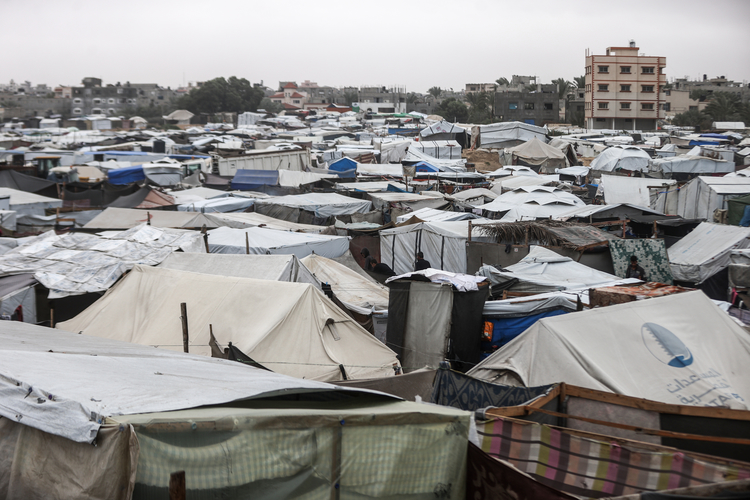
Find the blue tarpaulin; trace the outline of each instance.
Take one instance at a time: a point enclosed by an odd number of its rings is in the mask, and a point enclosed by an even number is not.
[[[440,170],[436,167],[426,162],[421,162],[415,163],[416,171],[418,172],[429,173],[440,172]]]
[[[492,342],[483,341],[481,347],[483,352],[482,359],[486,358],[493,352],[509,342],[525,331],[542,318],[555,316],[567,313],[569,311],[561,310],[552,310],[541,313],[527,316],[505,318],[494,318],[490,317],[485,319],[493,324]]]
[[[230,184],[231,188],[237,190],[251,190],[258,189],[262,186],[267,185],[278,185],[278,170],[257,170],[241,169],[236,171],[235,175]]]
[[[720,145],[720,142],[716,141],[712,141],[708,138],[704,140],[692,140],[689,142],[689,146],[693,146],[712,145]]]
[[[706,137],[711,138],[728,140],[730,138],[727,136],[722,134],[712,133],[703,133],[705,134],[700,134],[700,137]]]
[[[408,192],[408,191],[401,189],[391,184],[388,184],[387,187],[386,191],[391,192],[399,192],[404,193]]]
[[[357,162],[349,158],[345,157],[335,161],[329,165],[328,169],[333,171],[340,172],[348,171],[353,169],[356,170],[357,166]]]
[[[140,164],[139,166],[135,166],[109,170],[108,175],[107,173],[109,183],[115,185],[124,185],[145,180],[145,175],[142,167]]]

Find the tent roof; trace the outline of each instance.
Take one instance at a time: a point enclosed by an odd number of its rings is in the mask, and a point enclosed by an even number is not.
[[[20,173],[11,169],[6,170],[0,170],[0,187],[10,188],[16,190],[35,193],[55,187],[55,182],[45,179],[43,179]]]
[[[434,135],[449,134],[458,134],[463,133],[467,130],[457,125],[449,122],[442,120],[429,126],[425,128],[420,131],[420,136],[426,138]]]
[[[371,210],[372,204],[369,200],[361,200],[345,196],[335,193],[309,193],[297,195],[289,195],[255,201],[259,205],[279,205],[292,208],[298,208],[313,212],[320,216],[326,216],[350,214],[355,213],[363,213]]]
[[[506,152],[510,152],[516,156],[526,159],[533,160],[555,159],[564,160],[566,157],[564,153],[559,149],[555,147],[547,145],[536,137],[533,137],[528,141],[520,145],[506,149]]]
[[[20,414],[25,425],[78,442],[93,442],[103,417],[177,410],[280,395],[350,390],[328,384],[295,378],[255,368],[233,361],[176,352],[17,322],[5,322],[0,340],[0,387],[4,395],[0,416],[17,421]],[[37,403],[39,397],[45,405]]]
[[[149,215],[152,226],[168,228],[200,228],[205,224],[209,229],[217,226],[201,213],[193,212],[151,210],[109,207],[85,225],[84,229],[128,229],[146,222]]]
[[[206,214],[205,217],[215,225],[212,227],[221,227],[223,226],[235,228],[259,227],[277,230],[309,233],[318,234],[328,229],[324,226],[295,223],[261,214],[256,212],[240,212],[238,213],[214,213]]]
[[[227,227],[220,227],[208,231],[208,242],[211,253],[224,253],[245,254],[249,248],[249,253],[258,254],[293,254],[300,258],[304,257],[313,252],[327,257],[334,258],[342,255],[349,249],[349,238],[345,236],[325,235],[276,230],[260,227],[233,228]]]
[[[714,224],[703,222],[667,250],[669,258],[671,270],[675,280],[699,284],[729,265],[732,250],[750,248],[750,228],[735,226]]]
[[[180,303],[186,303],[189,317],[191,352],[209,356],[209,324],[218,343],[225,346],[230,342],[261,365],[279,373],[316,380],[341,380],[343,375],[338,365],[343,365],[348,378],[384,377],[394,375],[394,365],[399,365],[395,354],[362,328],[311,284],[211,275],[137,265],[116,287],[72,320],[59,324],[60,328],[96,336],[154,346],[173,351],[182,351],[182,328],[179,319]]]
[[[575,385],[668,403],[704,406],[727,406],[738,409],[747,409],[747,402],[750,398],[750,378],[743,376],[750,361],[750,336],[699,290],[542,319],[469,371],[469,375],[488,381],[515,385],[536,386],[563,381]]]
[[[609,172],[617,170],[644,171],[648,170],[649,162],[651,158],[645,151],[639,148],[630,146],[621,147],[619,146],[614,146],[606,149],[599,154],[591,163],[591,169]]]

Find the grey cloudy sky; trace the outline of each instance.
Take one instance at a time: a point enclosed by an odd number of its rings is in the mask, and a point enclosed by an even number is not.
[[[643,53],[667,57],[667,78],[723,75],[737,81],[750,80],[750,35],[747,29],[750,0],[600,1],[402,0],[398,1],[314,0],[257,1],[253,0],[64,0],[0,0],[4,40],[0,65],[0,82],[29,80],[35,83],[77,85],[86,76],[100,77],[106,82],[156,83],[174,87],[187,82],[234,75],[275,87],[280,80],[311,80],[325,86],[402,85],[409,91],[425,92],[431,86],[460,89],[467,83],[490,82],[501,76],[538,75],[544,83],[560,76],[570,80],[583,74],[585,49],[601,55],[608,46],[624,46],[633,38]]]

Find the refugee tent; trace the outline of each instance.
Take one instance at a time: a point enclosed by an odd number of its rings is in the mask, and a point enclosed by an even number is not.
[[[144,186],[137,191],[131,194],[118,197],[117,199],[107,205],[107,207],[122,208],[130,208],[147,209],[174,205],[175,201],[173,197],[169,195],[154,189],[149,186]]]
[[[581,222],[608,220],[622,220],[634,218],[641,218],[644,216],[662,216],[666,218],[665,214],[650,209],[643,206],[639,206],[629,203],[614,203],[616,204],[594,205],[588,205],[574,208],[569,211],[559,215],[557,219],[566,221],[577,220]]]
[[[699,176],[691,180],[678,191],[677,214],[687,219],[700,218],[711,220],[716,209],[728,209],[728,200],[750,194],[750,178],[742,177],[721,177]]]
[[[162,268],[233,277],[292,282],[308,283],[320,288],[320,282],[300,261],[295,255],[261,255],[253,254],[247,255],[180,253],[171,253],[158,267]]]
[[[300,259],[314,252],[319,255],[330,258],[336,258],[347,252],[349,248],[349,238],[345,236],[324,235],[268,229],[263,227],[250,227],[242,228],[221,227],[208,231],[208,244],[210,253],[235,254],[272,254],[295,255]]]
[[[208,213],[217,213],[242,212],[251,207],[255,204],[255,199],[243,196],[233,196],[229,195],[216,198],[194,201],[176,206],[178,211]]]
[[[420,221],[429,222],[452,221],[470,220],[477,219],[478,216],[470,212],[458,212],[439,210],[428,208],[421,209],[406,213],[397,217],[396,222],[400,224],[407,221],[413,217],[417,217]]]
[[[57,187],[55,182],[24,174],[11,169],[0,170],[0,187],[6,188],[38,194],[42,196],[53,197],[57,197]]]
[[[35,286],[37,281],[32,274],[18,274],[0,278],[0,315],[11,320],[35,324],[37,323],[37,312]]]
[[[466,172],[466,160],[461,158],[455,159],[448,159],[436,158],[425,153],[418,149],[410,147],[405,158],[402,161],[403,164],[413,164],[421,162],[425,162],[437,168],[443,172]]]
[[[465,209],[473,209],[474,207],[488,203],[497,198],[498,194],[495,193],[485,188],[473,188],[455,192],[445,198],[453,202],[454,206]]]
[[[223,226],[235,228],[259,227],[276,230],[309,233],[320,233],[327,232],[328,228],[324,226],[295,223],[271,217],[254,212],[240,212],[238,213],[211,213],[205,215],[206,219],[212,222],[214,227],[223,227]]]
[[[494,181],[491,190],[495,194],[499,195],[517,188],[528,186],[558,186],[560,183],[560,175],[537,175],[515,174],[512,176],[503,177]]]
[[[556,148],[562,151],[565,155],[569,165],[574,166],[578,165],[578,158],[576,150],[574,144],[563,139],[555,137],[549,141],[548,145]]]
[[[597,194],[603,194],[604,200],[607,205],[623,203],[631,203],[638,206],[657,208],[665,213],[674,214],[677,208],[677,202],[678,192],[675,179],[655,179],[602,174],[600,178]]]
[[[141,165],[133,166],[107,170],[108,183],[115,185],[124,185],[142,181],[145,180],[144,170]]]
[[[154,497],[169,498],[170,473],[185,470],[188,497],[227,497],[243,495],[263,500],[307,494],[315,498],[331,496],[381,498],[425,498],[448,483],[461,485],[466,473],[466,451],[470,414],[456,409],[407,402],[382,394],[281,375],[227,360],[182,353],[8,321],[0,338],[0,381],[2,396],[0,427],[0,490],[9,498],[48,498],[51,492],[62,498],[103,498],[119,500]],[[463,488],[453,488],[445,499],[463,499]],[[332,459],[340,468],[331,467]]]
[[[505,150],[505,155],[510,157],[510,164],[515,165],[529,166],[543,173],[554,173],[556,168],[568,166],[565,154],[560,149],[548,145],[536,137],[520,145]]]
[[[700,156],[678,155],[673,157],[656,159],[651,160],[649,170],[655,173],[660,173],[668,178],[676,178],[678,177],[687,178],[688,174],[718,174],[734,172],[735,168],[735,162]]]
[[[700,291],[694,291],[616,305],[540,320],[525,332],[476,366],[467,374],[490,382],[531,387],[563,381],[574,385],[667,403],[703,406],[726,406],[737,409],[747,409],[747,402],[750,397],[750,378],[741,376],[750,361],[750,339],[745,331]]]
[[[436,191],[422,191],[421,193],[397,192],[373,192],[367,193],[375,210],[386,210],[391,207],[407,208],[413,211],[419,210],[424,208],[439,209],[443,208],[448,204],[444,195]]]
[[[492,283],[493,291],[497,289],[528,293],[543,293],[555,291],[580,289],[598,286],[610,286],[623,283],[639,282],[641,280],[622,280],[614,275],[596,270],[544,247],[532,245],[528,254],[517,263],[501,269],[488,265],[482,265],[477,273],[478,276],[484,276]]]
[[[26,215],[33,216],[46,216],[45,210],[49,208],[59,208],[63,206],[63,201],[58,199],[51,198],[25,191],[4,187],[0,187],[0,199],[9,197],[9,210],[16,212],[18,217]]]
[[[469,237],[469,221],[453,221],[451,222],[424,222],[387,229],[380,230],[380,248],[381,262],[386,264],[397,274],[403,274],[413,271],[417,252],[423,252],[426,260],[431,263],[433,268],[456,273],[467,273],[467,241]],[[472,228],[471,235],[471,241],[494,241],[489,237],[485,236],[478,228]]]
[[[673,277],[676,281],[694,285],[700,285],[706,294],[718,300],[726,300],[728,287],[727,278],[727,268],[730,263],[732,251],[750,247],[750,228],[715,224],[704,222],[668,249],[669,262]]]
[[[369,334],[327,298],[314,285],[212,275],[143,266],[136,266],[113,290],[73,319],[59,324],[60,328],[85,334],[181,351],[182,327],[179,319],[180,303],[187,303],[190,351],[210,356],[210,330],[220,345],[232,345],[261,365],[273,371],[301,378],[329,381],[353,378],[366,378],[394,376],[399,365],[394,353]]]
[[[120,208],[108,207],[93,219],[84,225],[84,229],[128,229],[145,223],[152,226],[164,228],[200,228],[204,225],[210,229],[217,226],[199,212],[189,212]]]
[[[336,183],[334,187],[337,191],[358,192],[379,192],[392,191],[394,188],[398,191],[407,191],[407,185],[394,181],[357,181],[359,182],[343,183]]]
[[[424,140],[422,141],[412,143],[409,147],[409,151],[418,150],[425,154],[438,159],[462,159],[462,149],[460,144],[454,140]]]
[[[472,128],[472,150],[479,147],[487,149],[499,149],[513,147],[524,143],[534,138],[547,142],[548,129],[521,122],[516,121],[512,122],[505,122],[476,126]]]
[[[141,165],[145,177],[147,181],[158,186],[174,186],[180,183],[184,176],[183,167],[181,163],[175,160],[168,158]]]
[[[364,176],[375,176],[377,177],[386,176],[390,177],[401,178],[403,173],[403,169],[402,165],[386,164],[357,164],[357,175],[361,177]]]
[[[614,146],[608,148],[602,152],[591,162],[590,166],[592,170],[604,172],[613,172],[622,170],[629,171],[642,171],[647,172],[649,168],[650,155],[640,148],[629,146]]]
[[[428,141],[455,140],[460,135],[466,133],[466,129],[445,120],[441,120],[423,129],[419,132],[420,142],[423,140]]]
[[[180,205],[197,201],[222,197],[230,195],[228,192],[210,188],[208,187],[201,186],[182,190],[169,190],[165,191],[174,199],[175,204]]]
[[[326,219],[340,215],[350,215],[356,213],[365,213],[371,210],[373,204],[368,200],[362,200],[345,196],[335,193],[307,193],[298,195],[290,195],[256,200],[256,212],[273,217],[294,222],[300,222],[300,212],[304,211],[319,219]]]
[[[556,217],[577,207],[586,205],[581,199],[568,192],[552,186],[522,186],[502,194],[490,203],[477,206],[475,210],[481,210],[483,215],[493,218],[501,218],[514,208],[516,219],[528,217]]]

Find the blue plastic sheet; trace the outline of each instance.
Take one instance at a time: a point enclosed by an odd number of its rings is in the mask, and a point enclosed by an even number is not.
[[[142,166],[137,166],[109,170],[108,175],[107,173],[109,183],[115,185],[124,185],[145,180],[145,175]]]
[[[241,169],[236,172],[230,184],[231,188],[235,190],[251,190],[258,189],[265,185],[278,185],[278,170],[257,170]]]
[[[482,352],[482,359],[486,358],[495,351],[515,338],[532,326],[539,320],[543,318],[555,316],[568,313],[567,311],[560,309],[522,317],[502,318],[485,318],[493,324],[493,334],[491,342],[483,341],[481,346]]]

